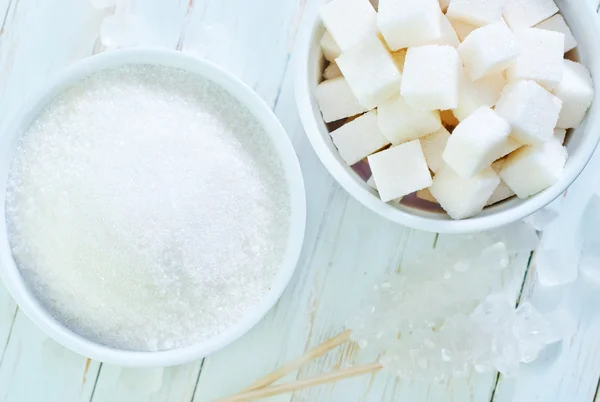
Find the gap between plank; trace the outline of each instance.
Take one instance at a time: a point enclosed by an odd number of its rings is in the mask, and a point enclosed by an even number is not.
[[[523,294],[529,275],[530,269],[532,265],[533,260],[534,252],[531,252],[529,256],[528,262],[525,271],[523,279],[519,293],[516,302],[516,308],[520,305]],[[501,373],[498,372],[496,378],[492,391],[490,398],[490,402],[494,402],[496,394],[497,389],[500,382],[501,377]]]
[[[95,394],[96,389],[99,379],[103,364],[104,363],[100,362],[99,366],[94,383],[91,393],[89,402],[92,402]]]
[[[9,328],[9,332],[4,346],[2,350],[2,354],[0,356],[0,367],[2,366],[7,348],[11,339],[12,333],[16,319],[17,314],[19,310],[19,306],[16,306],[15,309],[11,323]]]
[[[190,402],[193,402],[194,400],[198,385],[199,384],[200,376],[202,372],[205,361],[205,359],[204,357],[201,361],[199,370],[196,381],[194,387],[193,392],[191,397]]]

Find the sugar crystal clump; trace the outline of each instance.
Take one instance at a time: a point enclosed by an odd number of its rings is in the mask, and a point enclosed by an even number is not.
[[[452,377],[464,377],[473,372],[487,372],[495,370],[509,376],[517,373],[520,363],[532,362],[544,347],[570,335],[572,327],[568,312],[562,311],[544,315],[525,301],[516,307],[507,294],[498,291],[498,284],[511,273],[509,262],[517,253],[530,251],[537,246],[537,236],[532,228],[521,222],[488,233],[455,237],[448,244],[404,265],[400,275],[390,275],[368,295],[360,312],[348,322],[353,338],[360,346],[381,354],[381,364],[402,378],[432,380],[443,382]]]
[[[184,347],[206,340],[237,323],[270,290],[285,252],[289,229],[290,199],[282,165],[274,147],[255,117],[228,93],[203,78],[173,68],[144,65],[131,65],[94,73],[63,92],[43,110],[21,138],[9,178],[6,205],[10,244],[16,263],[34,295],[56,319],[83,337],[113,347],[129,350],[152,351]]]

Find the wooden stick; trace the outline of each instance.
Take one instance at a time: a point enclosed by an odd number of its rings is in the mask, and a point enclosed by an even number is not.
[[[249,401],[255,399],[268,397],[285,393],[293,392],[299,390],[315,386],[338,381],[356,376],[379,371],[383,366],[378,362],[374,362],[368,364],[357,366],[347,369],[324,374],[307,379],[260,389],[256,389],[251,391],[216,400],[215,402],[230,402]]]
[[[310,350],[300,357],[290,362],[270,373],[266,376],[258,380],[249,386],[240,391],[240,394],[250,391],[266,387],[296,370],[306,363],[323,355],[348,340],[352,331],[346,330],[324,342]]]

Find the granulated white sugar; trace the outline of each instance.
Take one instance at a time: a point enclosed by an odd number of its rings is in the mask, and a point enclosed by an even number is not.
[[[252,114],[229,94],[207,80],[174,68],[130,65],[94,74],[60,94],[34,121],[22,137],[10,175],[6,206],[11,248],[22,275],[38,299],[60,322],[88,339],[116,348],[143,351],[168,350],[207,340],[239,321],[270,290],[285,252],[289,234],[290,198],[282,164],[266,134]]]

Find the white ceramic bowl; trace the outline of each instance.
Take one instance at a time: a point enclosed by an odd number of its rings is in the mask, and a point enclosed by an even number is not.
[[[445,233],[466,233],[487,230],[519,220],[539,210],[563,193],[582,171],[591,157],[600,139],[600,46],[600,19],[587,1],[555,0],[578,42],[579,60],[589,68],[596,86],[596,98],[583,124],[577,129],[570,132],[567,143],[569,157],[563,177],[559,182],[542,192],[525,200],[514,198],[485,209],[479,216],[454,222],[445,213],[428,211],[414,207],[381,203],[376,191],[370,188],[363,179],[344,163],[332,142],[325,124],[322,119],[314,96],[315,88],[321,80],[322,68],[324,63],[319,44],[320,37],[325,30],[318,15],[311,15],[304,22],[297,47],[295,86],[298,108],[307,135],[314,149],[321,161],[332,175],[346,191],[369,209],[390,220],[420,230]]]
[[[36,324],[52,338],[66,347],[87,357],[117,365],[143,367],[177,365],[206,356],[231,343],[251,329],[271,308],[280,297],[292,276],[301,250],[304,236],[306,216],[305,192],[302,175],[295,152],[283,128],[266,103],[241,81],[213,64],[175,51],[150,49],[136,49],[111,52],[91,57],[74,65],[66,71],[51,85],[37,96],[31,97],[8,130],[0,137],[0,272],[6,286],[21,308]],[[7,237],[5,213],[5,194],[9,170],[19,136],[39,113],[57,94],[89,74],[108,68],[126,64],[149,64],[175,67],[205,77],[229,92],[251,111],[262,125],[273,143],[282,161],[291,195],[291,229],[286,252],[279,272],[269,292],[260,303],[248,311],[240,322],[210,340],[185,348],[156,352],[136,352],[114,349],[88,340],[76,334],[54,319],[37,301],[25,284],[13,259]]]

